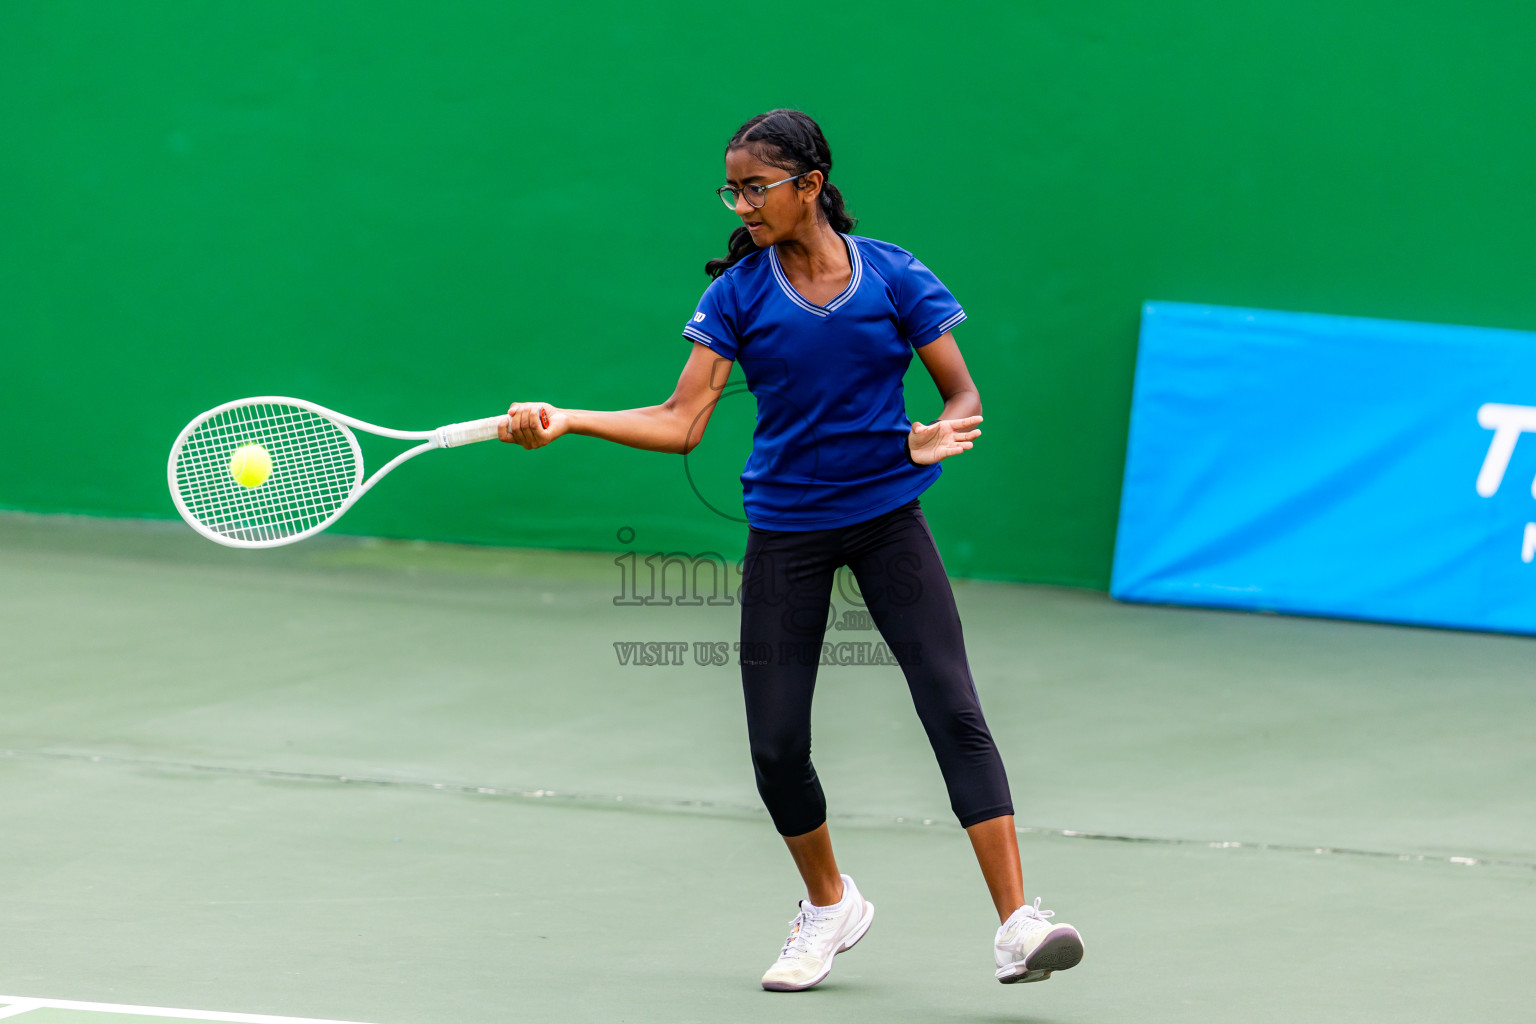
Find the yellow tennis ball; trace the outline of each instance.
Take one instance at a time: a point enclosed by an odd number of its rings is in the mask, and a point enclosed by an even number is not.
[[[235,450],[229,464],[229,473],[242,487],[253,488],[261,486],[268,478],[272,469],[272,462],[269,454],[261,444],[247,444]]]

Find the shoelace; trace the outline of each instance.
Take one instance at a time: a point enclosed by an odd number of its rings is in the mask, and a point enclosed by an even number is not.
[[[1023,908],[1028,916],[1043,920],[1053,917],[1055,913],[1053,910],[1040,910],[1041,897],[1037,897],[1032,905],[1027,904]]]
[[[780,959],[792,955],[808,954],[810,940],[828,921],[828,916],[809,913],[803,907],[798,915],[789,922],[792,930],[780,953]]]
[[[1026,904],[1014,913],[1022,918],[1030,918],[1044,922],[1056,914],[1053,910],[1040,910],[1041,897],[1037,897],[1032,905]],[[1013,922],[1015,931],[1024,923],[1022,919]]]

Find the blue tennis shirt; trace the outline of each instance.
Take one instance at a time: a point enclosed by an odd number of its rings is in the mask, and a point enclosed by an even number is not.
[[[741,477],[748,523],[761,529],[799,531],[835,528],[868,520],[903,505],[925,491],[941,474],[940,466],[914,466],[904,450],[911,423],[906,413],[902,381],[915,349],[930,343],[966,319],[965,311],[933,273],[903,248],[881,241],[843,234],[851,265],[851,279],[843,292],[822,307],[809,302],[792,287],[772,247],[757,251],[732,266],[710,284],[682,334],[740,365],[758,408],[752,451]]]

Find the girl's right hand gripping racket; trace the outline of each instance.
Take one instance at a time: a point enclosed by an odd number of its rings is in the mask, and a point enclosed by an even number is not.
[[[167,482],[180,515],[200,534],[222,545],[245,548],[273,547],[295,542],[329,527],[382,478],[400,464],[426,451],[495,439],[506,415],[446,425],[430,431],[402,431],[375,426],[304,400],[282,397],[255,397],[227,403],[199,415],[181,431],[170,451]],[[352,427],[389,438],[423,441],[393,458],[365,481],[361,451]],[[542,426],[549,427],[547,410],[539,410]]]

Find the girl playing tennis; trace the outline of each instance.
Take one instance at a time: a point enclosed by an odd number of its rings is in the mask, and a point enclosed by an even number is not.
[[[951,331],[967,317],[954,297],[925,266],[897,245],[850,235],[855,223],[830,179],[831,150],[816,122],[802,112],[780,109],[754,117],[733,134],[725,153],[726,185],[716,192],[743,222],[730,236],[728,254],[705,265],[713,280],[682,332],[693,347],[673,395],[660,405],[621,411],[564,410],[541,402],[514,402],[500,438],[532,450],[572,432],[651,451],[686,453],[700,442],[733,363],[739,362],[759,408],[752,451],[742,476],[749,531],[741,585],[741,669],[752,760],[759,792],[807,887],[791,932],[761,984],[768,990],[808,989],[827,977],[835,955],[852,947],[869,929],[874,909],[837,865],[826,822],[826,802],[810,757],[812,696],[835,572],[846,564],[855,575],[868,611],[901,666],[946,783],[953,811],[968,833],[1002,924],[995,936],[996,978],[1005,983],[1038,981],[1080,962],[1084,950],[1078,931],[1025,901],[1009,786],[970,674],[954,597],[917,498],[940,476],[940,462],[972,448],[982,419],[980,399]],[[915,348],[945,403],[931,424],[908,421],[901,382]]]

